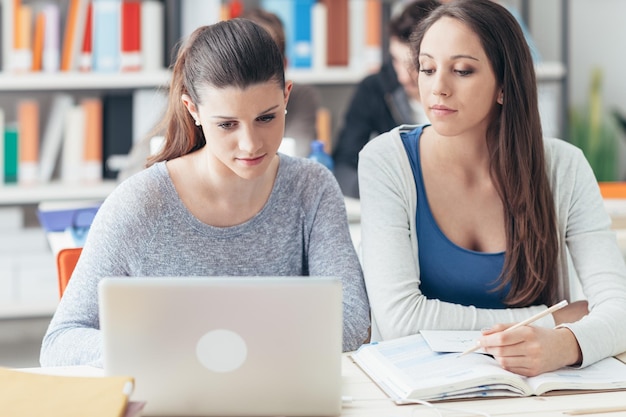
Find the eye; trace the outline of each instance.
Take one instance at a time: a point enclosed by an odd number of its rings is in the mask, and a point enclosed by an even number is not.
[[[456,73],[461,76],[467,76],[472,74],[474,72],[471,70],[455,70]]]
[[[427,75],[430,75],[434,73],[434,69],[431,69],[423,67],[420,66],[419,72],[423,73]]]
[[[266,114],[268,115],[263,115],[258,117],[257,120],[264,123],[268,123],[277,117],[276,116],[275,114]]]
[[[223,122],[218,124],[217,126],[222,129],[226,130],[230,130],[231,129],[235,126],[235,122],[229,121],[227,122]]]

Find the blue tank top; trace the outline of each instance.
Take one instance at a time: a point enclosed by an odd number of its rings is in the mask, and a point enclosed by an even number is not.
[[[409,159],[416,185],[417,195],[416,227],[419,251],[420,285],[421,292],[428,298],[467,306],[471,305],[481,308],[505,308],[503,301],[508,291],[508,287],[500,291],[495,290],[504,264],[504,252],[494,253],[486,253],[469,250],[456,245],[446,237],[437,224],[431,212],[427,198],[422,175],[419,150],[419,141],[424,125],[411,131],[401,133],[401,138]]]

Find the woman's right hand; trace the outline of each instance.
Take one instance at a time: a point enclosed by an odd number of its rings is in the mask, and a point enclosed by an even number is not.
[[[553,313],[553,317],[556,325],[564,323],[572,323],[577,321],[589,313],[587,300],[581,300],[569,304],[565,307],[558,310]]]

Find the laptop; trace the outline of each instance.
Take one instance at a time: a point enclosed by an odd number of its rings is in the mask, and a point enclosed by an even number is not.
[[[342,300],[341,280],[333,278],[301,277],[117,277],[103,279],[99,286],[100,322],[104,345],[104,374],[109,375],[130,375],[136,379],[131,401],[146,401],[143,416],[335,416],[341,413]]]

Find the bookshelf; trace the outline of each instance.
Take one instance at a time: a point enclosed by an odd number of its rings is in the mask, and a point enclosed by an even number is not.
[[[164,69],[159,71],[118,73],[93,73],[89,72],[81,73],[29,73],[16,75],[0,73],[0,92],[24,92],[57,91],[104,90],[129,90],[141,88],[159,88],[168,84],[170,72]]]
[[[51,96],[59,92],[65,92],[75,97],[91,95],[123,94],[130,97],[136,90],[158,90],[167,86],[171,72],[166,69],[167,61],[161,69],[136,72],[121,72],[109,73],[81,72],[31,73],[15,74],[0,71],[0,106],[9,109],[9,114],[13,111],[14,103],[19,98],[33,95],[37,97]],[[322,105],[330,109],[334,119],[333,125],[339,124],[355,85],[369,73],[366,65],[351,65],[340,67],[330,67],[318,69],[287,68],[286,77],[294,82],[318,86],[322,97]],[[34,206],[43,201],[55,200],[59,201],[104,199],[116,187],[115,179],[101,182],[88,184],[67,184],[57,181],[34,186],[0,185],[0,209],[13,207]],[[170,48],[184,31],[176,16],[182,21],[181,4],[186,3],[200,7],[216,0],[162,0],[166,12],[164,20],[164,49]],[[56,299],[20,303],[0,298],[0,319],[52,314],[56,305]],[[537,78],[547,97],[552,97],[559,92],[566,75],[565,66],[558,62],[544,62],[537,67]],[[401,0],[382,0],[383,9],[382,20],[388,19],[392,5],[400,4]],[[553,100],[545,105],[551,117],[559,117],[558,101]],[[56,279],[56,272],[53,268],[53,259],[49,258],[42,261],[48,263],[52,273],[51,279]],[[247,8],[259,6],[260,0],[248,0],[243,2]],[[42,108],[42,123],[49,109]],[[7,4],[14,0],[0,0],[0,5]],[[49,0],[63,4],[67,4],[67,0]],[[381,54],[385,54],[385,42],[383,38]],[[0,276],[3,271],[2,259],[0,259]],[[170,53],[164,53],[164,61],[168,59]],[[35,1],[22,0],[27,4]],[[0,279],[0,293],[3,284]],[[1,44],[0,53],[5,46]]]

